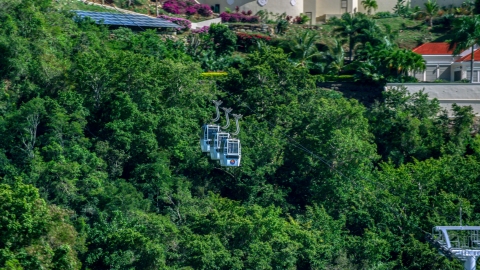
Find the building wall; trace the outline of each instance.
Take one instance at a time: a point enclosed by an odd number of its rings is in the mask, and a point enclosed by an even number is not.
[[[318,4],[318,11],[319,11],[317,16],[332,15],[340,15],[346,12],[351,12],[352,8],[352,0],[348,0],[344,2],[346,2],[346,8],[342,8],[342,1],[344,0],[317,0]],[[308,1],[310,0],[306,0],[304,1]]]
[[[268,0],[268,3],[263,7],[258,4],[257,0],[233,0],[233,4],[228,4],[227,0],[199,0],[199,2],[213,6],[216,4],[220,4],[220,12],[223,12],[227,8],[234,10],[236,6],[240,7],[240,10],[245,11],[251,10],[254,14],[260,10],[267,10],[270,12],[281,14],[285,12],[289,15],[293,16],[297,16],[301,13],[312,12],[312,18],[339,16],[346,12],[365,12],[365,10],[361,4],[361,0],[296,0],[296,4],[292,7],[291,0]],[[378,7],[377,11],[392,11],[396,3],[396,0],[377,0]]]
[[[309,12],[311,12],[313,21],[312,24],[314,24],[316,23],[316,19],[319,15],[318,16],[318,12],[320,12],[320,7],[319,9],[318,1],[312,1],[306,0],[308,1],[304,1],[303,6],[303,13],[307,15],[309,15]]]
[[[241,11],[246,11],[251,10],[254,14],[260,10],[267,10],[270,12],[277,13],[281,14],[285,12],[289,15],[293,16],[297,16],[304,11],[304,0],[300,0],[296,0],[296,3],[293,7],[290,0],[269,0],[265,6],[260,6],[256,0],[233,0],[232,5],[228,4],[227,0],[199,0],[200,3],[205,4],[212,6],[216,4],[220,4],[220,12],[225,11],[226,6],[233,11],[237,5]],[[316,1],[314,0],[305,0],[306,1]]]
[[[267,4],[262,7],[255,1],[244,1],[245,2],[249,2],[241,6],[241,10],[252,10],[254,14],[258,11],[264,9],[268,10],[270,12],[282,14],[282,13],[286,12],[287,15],[296,16],[304,12],[304,0],[296,0],[295,6],[291,6],[290,0],[269,0]],[[239,1],[240,0],[235,0],[235,2]]]
[[[378,9],[374,12],[382,12],[386,11],[393,12],[393,9],[397,2],[396,0],[377,0]],[[358,11],[364,13],[366,13],[366,11],[361,3],[361,0],[358,0]]]
[[[446,7],[453,6],[457,7],[461,5],[463,2],[467,2],[464,0],[436,0],[437,4],[441,7],[445,6]],[[420,8],[424,8],[424,4],[428,1],[426,0],[411,0],[411,7],[414,7],[419,6]]]
[[[480,84],[473,84],[463,83],[459,84],[455,83],[411,83],[413,84],[388,83],[385,89],[388,90],[394,87],[405,86],[410,93],[422,91],[428,95],[430,99],[435,98],[439,100],[440,106],[448,110],[450,115],[452,115],[451,106],[455,103],[461,106],[472,106],[473,109],[476,116],[480,116]]]

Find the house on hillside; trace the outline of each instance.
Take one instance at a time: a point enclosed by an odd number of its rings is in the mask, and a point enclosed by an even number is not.
[[[270,12],[282,14],[284,12],[288,15],[297,16],[301,13],[305,14],[313,19],[313,23],[327,19],[335,16],[339,16],[346,12],[366,12],[361,3],[361,0],[196,0],[201,3],[210,5],[214,11],[218,13],[223,12],[227,8],[234,10],[237,5],[240,9],[240,11],[246,11],[251,10],[254,14],[260,10],[266,10]],[[398,0],[376,0],[378,5],[377,11],[392,11]]]
[[[444,42],[434,42],[430,43],[426,43],[415,48],[413,52],[421,54],[426,63],[426,70],[421,73],[416,73],[415,76],[419,81],[428,81],[443,80],[452,82],[470,78],[470,68],[471,50],[466,50],[457,55],[453,55],[453,49],[449,49],[449,44]],[[474,57],[475,61],[474,68],[474,75],[473,82],[480,82],[480,51],[477,45],[475,49]]]

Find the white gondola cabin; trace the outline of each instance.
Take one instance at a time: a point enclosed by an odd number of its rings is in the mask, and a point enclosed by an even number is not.
[[[236,167],[240,166],[241,158],[241,149],[240,140],[238,139],[226,139],[222,141],[221,146],[221,150],[220,165],[223,166],[232,167]]]
[[[202,152],[210,152],[210,147],[216,133],[220,132],[220,127],[217,125],[206,125],[202,126],[202,132],[200,141],[201,147]]]
[[[215,134],[214,139],[210,148],[210,153],[212,161],[213,160],[220,160],[221,156],[221,144],[223,140],[228,139],[230,138],[230,134],[225,132],[219,132]]]

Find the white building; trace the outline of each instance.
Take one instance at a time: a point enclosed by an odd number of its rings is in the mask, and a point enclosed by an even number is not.
[[[284,12],[292,16],[297,16],[301,13],[305,14],[315,19],[314,22],[318,21],[322,21],[333,16],[338,16],[346,12],[366,12],[361,4],[361,0],[197,0],[201,3],[211,5],[215,12],[223,12],[227,8],[234,10],[237,5],[240,9],[240,11],[246,11],[251,10],[254,14],[260,10],[266,10],[270,12],[282,14]],[[392,11],[398,0],[377,0],[378,7],[377,11]]]
[[[455,81],[459,81],[462,79],[470,79],[471,51],[470,49],[464,51],[458,55],[453,55],[453,49],[449,49],[449,44],[444,42],[433,42],[421,45],[414,49],[413,52],[420,54],[424,59],[426,63],[426,70],[422,73],[416,73],[415,76],[419,81],[428,81],[443,80],[452,82]],[[475,58],[474,69],[474,75],[473,82],[480,82],[480,50],[475,46],[474,60]]]
[[[461,0],[436,0],[437,4],[441,7],[450,7],[450,6],[454,7],[458,7],[462,5],[462,3],[467,2],[469,1]],[[428,1],[426,0],[411,0],[410,3],[411,7],[414,7],[419,6],[420,8],[424,8],[424,4]]]

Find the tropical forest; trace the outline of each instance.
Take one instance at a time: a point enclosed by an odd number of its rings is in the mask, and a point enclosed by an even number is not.
[[[0,270],[73,269],[326,269],[463,269],[462,262],[441,252],[431,239],[433,226],[480,226],[480,141],[478,121],[472,108],[454,104],[448,111],[424,92],[412,93],[399,86],[386,91],[385,84],[415,82],[414,73],[426,69],[422,56],[411,51],[415,46],[432,41],[445,41],[467,49],[480,41],[480,10],[472,3],[450,9],[429,1],[422,7],[412,8],[400,0],[393,11],[375,13],[375,1],[365,0],[369,13],[348,13],[313,26],[304,15],[296,17],[264,11],[256,14],[232,9],[217,15],[208,7],[181,0],[155,1],[127,0],[104,1],[115,10],[75,0],[0,0]],[[236,139],[241,142],[241,166],[223,166],[201,150],[202,126],[214,123],[217,112],[214,101],[222,101],[217,125],[227,132],[236,132],[235,115],[240,128]],[[148,14],[178,24],[174,31],[143,27],[113,27],[74,13],[75,9],[123,14],[123,10]],[[223,21],[195,29],[189,25],[216,16]],[[331,85],[350,85],[350,91],[342,91]],[[231,113],[228,127],[222,108]],[[250,24],[253,30],[238,29]]]

